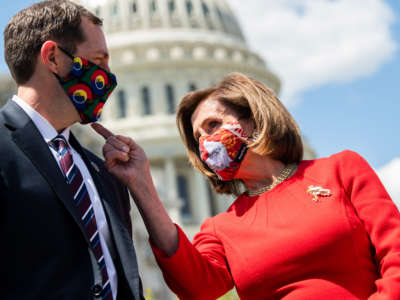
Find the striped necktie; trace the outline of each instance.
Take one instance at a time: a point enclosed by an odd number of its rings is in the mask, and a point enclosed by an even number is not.
[[[58,134],[49,144],[57,152],[57,156],[63,173],[72,193],[74,199],[74,203],[81,218],[82,223],[90,242],[90,245],[102,274],[102,289],[99,288],[93,292],[104,300],[112,300],[113,298],[109,279],[101,245],[100,239],[93,207],[85,184],[81,173],[78,167],[74,164],[72,154],[68,149],[68,145],[64,136]]]

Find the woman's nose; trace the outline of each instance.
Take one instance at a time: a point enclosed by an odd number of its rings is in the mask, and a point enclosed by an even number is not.
[[[207,135],[207,132],[202,128],[200,128],[199,131],[199,138],[200,138]]]

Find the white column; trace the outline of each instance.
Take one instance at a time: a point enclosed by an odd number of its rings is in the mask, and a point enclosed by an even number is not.
[[[109,31],[111,27],[110,25],[111,21],[111,16],[110,12],[111,8],[111,4],[110,2],[106,2],[103,6],[99,6],[101,7],[101,17],[104,21],[103,22],[103,27],[105,32]]]
[[[198,223],[202,223],[206,218],[210,216],[210,206],[206,180],[202,174],[196,170],[192,169],[192,179],[194,184],[190,185],[193,187],[191,194],[192,202],[191,201],[192,207],[192,211],[195,219]]]
[[[175,78],[179,78],[174,84],[175,90],[175,98],[176,102],[175,103],[176,107],[178,106],[184,95],[185,96],[189,91],[189,85],[187,79],[179,77],[178,76],[178,74],[177,73]]]
[[[157,5],[159,5],[158,10],[161,21],[162,27],[166,27],[166,26],[170,27],[170,23],[169,20],[170,20],[169,16],[168,1],[164,0],[165,1],[158,1]]]
[[[186,8],[186,0],[177,0],[176,2],[176,6],[178,14],[177,15],[181,18],[181,22],[182,22],[184,27],[190,27],[189,19],[188,16]]]
[[[166,114],[166,103],[165,88],[164,84],[165,83],[160,80],[154,79],[149,87],[150,90],[151,106],[152,113],[156,115],[165,114]]]
[[[131,2],[129,1],[123,0],[119,0],[119,11],[121,26],[122,31],[124,31],[128,30],[128,23],[130,15],[131,10],[130,6]]]
[[[177,185],[177,177],[175,165],[173,160],[171,157],[167,157],[165,161],[165,178],[167,198],[165,205],[169,215],[175,223],[180,224],[181,222],[180,213],[181,201],[178,196]]]
[[[140,19],[141,19],[143,23],[142,28],[149,28],[149,19],[150,21],[149,12],[149,1],[147,0],[138,0],[138,6],[140,14]]]
[[[108,99],[103,108],[103,111],[101,119],[103,121],[111,121],[116,119],[118,114],[118,96],[117,98],[118,91],[118,87],[111,95]]]
[[[192,0],[193,10],[191,18],[196,24],[196,27],[202,28],[204,27],[201,16],[202,12],[202,10],[200,0]]]
[[[127,116],[128,118],[132,117],[135,118],[139,116],[141,116],[142,110],[141,104],[142,98],[141,100],[140,87],[136,84],[127,84],[126,87],[127,108]]]

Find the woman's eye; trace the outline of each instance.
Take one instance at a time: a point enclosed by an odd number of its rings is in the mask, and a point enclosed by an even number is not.
[[[212,121],[208,124],[209,128],[209,129],[213,129],[217,128],[220,124],[220,122],[216,121]]]

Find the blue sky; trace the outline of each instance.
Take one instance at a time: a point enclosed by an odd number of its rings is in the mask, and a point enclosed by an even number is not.
[[[318,157],[326,156],[344,149],[352,149],[363,155],[374,168],[378,169],[386,165],[395,158],[400,156],[400,98],[400,55],[399,51],[400,39],[400,4],[398,0],[373,0],[377,2],[382,2],[388,6],[393,14],[389,29],[390,36],[397,48],[387,57],[382,58],[374,67],[372,71],[358,73],[352,77],[347,78],[345,69],[342,80],[335,78],[331,80],[327,79],[301,88],[291,94],[283,93],[282,97],[295,98],[301,100],[292,102],[288,107],[298,122],[303,133],[315,151]],[[21,9],[36,1],[28,0],[13,0],[8,2],[0,11],[0,27],[4,28],[11,16]],[[274,64],[268,56],[268,47],[256,44],[257,38],[249,37],[249,44],[257,51],[265,51],[266,62],[274,67]],[[255,30],[246,29],[246,25],[252,21],[240,8],[239,19],[247,35],[253,34]],[[307,14],[307,4],[301,4],[304,0],[296,0],[292,2],[299,3],[296,8],[297,13]],[[0,47],[1,55],[0,72],[8,72],[3,57],[3,38]],[[262,1],[256,0],[248,3],[267,6],[274,5],[280,1]],[[317,0],[312,4],[329,5],[323,0]],[[235,10],[241,1],[233,1],[232,5]],[[378,43],[374,46],[378,49],[382,45]],[[281,77],[284,87],[286,79]],[[348,72],[351,73],[353,68],[349,67]],[[279,0],[283,3],[288,1]],[[279,68],[276,64],[275,70]]]
[[[283,87],[280,99],[285,103],[298,122],[303,134],[314,149],[318,157],[326,156],[345,149],[350,149],[359,152],[377,170],[388,164],[394,159],[400,156],[400,141],[398,132],[400,128],[400,56],[399,52],[400,40],[400,2],[396,0],[312,0],[289,0],[267,1],[257,0],[249,1],[244,4],[239,0],[230,0],[237,14],[251,47],[263,55],[270,67],[281,76]]]
[[[303,132],[319,156],[325,156],[343,149],[348,148],[357,151],[367,159],[373,167],[378,169],[400,155],[400,53],[398,49],[392,58],[381,66],[372,74],[344,83],[334,83],[311,89],[302,93],[301,97],[307,100],[291,108],[291,109]],[[395,42],[400,46],[400,2],[397,0],[387,1],[395,13],[395,20],[390,29]]]

